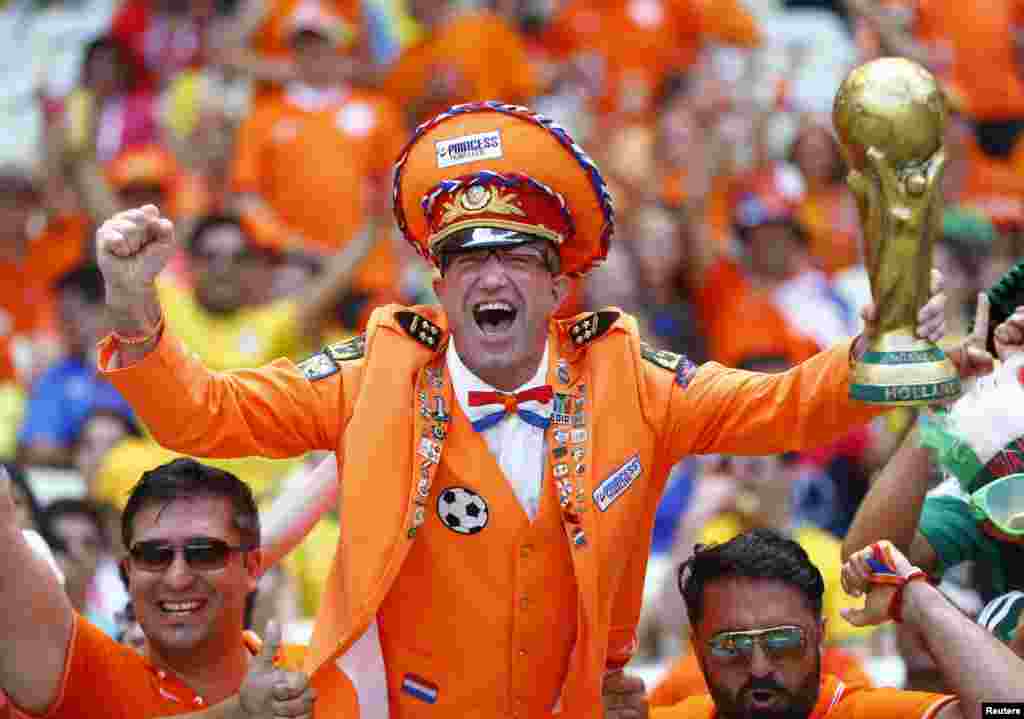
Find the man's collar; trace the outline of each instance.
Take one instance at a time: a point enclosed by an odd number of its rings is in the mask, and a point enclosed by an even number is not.
[[[451,376],[454,394],[460,406],[466,415],[473,419],[473,415],[493,411],[493,408],[481,407],[470,407],[468,403],[468,395],[470,391],[499,391],[474,374],[463,362],[452,339],[449,343],[446,352],[446,360]],[[541,385],[546,383],[549,360],[550,342],[546,340],[544,352],[536,372],[529,381],[512,391],[514,393]]]

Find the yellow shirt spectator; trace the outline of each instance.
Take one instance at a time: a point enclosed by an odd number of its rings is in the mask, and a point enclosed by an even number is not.
[[[236,311],[222,315],[215,314],[201,307],[192,292],[168,282],[158,284],[160,299],[167,324],[191,351],[195,352],[206,366],[216,370],[224,370],[259,366],[281,357],[287,357],[297,361],[305,354],[312,351],[299,336],[296,318],[297,306],[293,300],[280,300],[263,306],[244,306]]]

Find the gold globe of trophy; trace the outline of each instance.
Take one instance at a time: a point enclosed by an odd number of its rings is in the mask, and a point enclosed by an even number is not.
[[[942,201],[940,185],[946,158],[942,142],[947,117],[943,93],[932,75],[918,64],[899,58],[882,58],[857,67],[845,78],[834,101],[833,121],[849,170],[847,182],[856,197],[862,228],[865,262],[870,280],[872,297],[878,310],[878,333],[854,368],[850,397],[867,403],[887,406],[921,405],[957,397],[961,392],[961,382],[954,366],[938,346],[916,337],[917,313],[929,297],[933,242],[941,227]]]

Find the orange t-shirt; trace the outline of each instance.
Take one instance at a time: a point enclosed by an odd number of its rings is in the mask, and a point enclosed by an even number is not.
[[[871,688],[863,686],[851,686],[834,676],[822,672],[818,701],[808,719],[860,719],[867,716],[873,719],[932,719],[942,707],[956,700],[956,696],[885,688]],[[651,719],[714,719],[717,715],[714,703],[709,694],[691,697],[671,707],[655,707],[650,713]]]
[[[41,719],[93,718],[99,713],[106,717],[138,719],[200,711],[206,707],[205,702],[180,680],[149,662],[147,658],[129,647],[115,641],[81,616],[76,614],[63,677],[56,701]],[[279,667],[298,671],[305,656],[305,646],[284,645],[274,661]],[[259,653],[260,641],[251,633],[246,631],[241,639],[252,654]],[[115,699],[108,702],[104,697]]]
[[[649,692],[648,697],[649,704],[653,707],[675,705],[689,697],[707,694],[708,690],[704,676],[696,659],[696,655],[692,651],[678,659],[654,689]],[[856,655],[837,647],[828,647],[823,651],[821,659],[821,674],[836,675],[847,687],[858,686],[871,687],[873,684]]]
[[[88,233],[91,225],[87,217],[79,214],[55,219],[37,236],[30,241],[25,258],[19,262],[0,260],[0,277],[12,278],[0,295],[0,381],[20,381],[15,353],[20,343],[31,342],[38,337],[52,332],[54,328],[53,283],[62,275],[82,262],[87,256]]]
[[[783,357],[795,364],[812,356],[820,350],[815,341],[792,328],[774,302],[769,292],[755,288],[749,282],[736,262],[720,256],[708,270],[703,282],[694,295],[699,320],[707,341],[709,359],[734,367],[754,358]]]
[[[1024,2],[1020,0],[987,0],[982,7],[965,12],[965,5],[957,0],[917,0],[914,28],[915,35],[927,44],[949,48],[952,52],[951,64],[947,72],[949,80],[961,91],[966,102],[966,113],[976,120],[1001,120],[1024,117],[1024,71],[1015,56],[1014,28],[1024,25]]]
[[[256,109],[240,128],[233,163],[231,184],[233,192],[258,194],[272,209],[283,228],[271,223],[271,235],[289,231],[301,233],[309,243],[309,250],[329,254],[342,248],[367,220],[367,195],[373,181],[390,177],[391,168],[406,139],[406,132],[397,108],[380,94],[353,90],[323,109],[305,110],[286,96],[273,100]],[[382,240],[366,255],[353,281],[357,288],[388,292],[396,286],[399,265],[392,243]],[[282,246],[288,236],[265,236],[256,238],[265,245]]]
[[[461,13],[437,29],[423,41],[406,49],[394,63],[385,80],[382,89],[397,105],[416,107],[419,122],[447,109],[451,105],[467,102],[494,100],[514,104],[528,104],[537,93],[537,83],[525,42],[514,28],[501,17],[488,10]],[[423,106],[425,89],[440,76],[450,77],[451,94],[434,106]]]
[[[810,253],[820,268],[830,275],[859,264],[861,258],[859,220],[856,201],[844,183],[839,183],[820,191],[808,192],[802,199],[797,210],[797,218],[807,232]]]
[[[624,108],[642,112],[650,108],[662,82],[671,73],[685,70],[694,64],[705,38],[711,37],[726,43],[747,47],[758,45],[761,36],[755,20],[740,0],[574,0],[564,6],[552,22],[543,39],[548,50],[559,58],[574,57],[583,62],[585,69],[601,86],[600,109],[606,112]]]

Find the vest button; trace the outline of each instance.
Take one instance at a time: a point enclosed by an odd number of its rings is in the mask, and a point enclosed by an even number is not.
[[[528,609],[529,605],[529,598],[525,595],[520,598],[519,604],[520,608],[524,610]]]
[[[522,559],[528,559],[531,554],[533,549],[533,545],[527,544],[521,547],[520,554]]]

